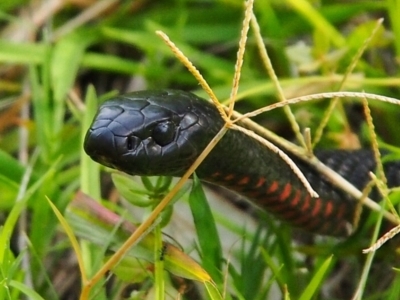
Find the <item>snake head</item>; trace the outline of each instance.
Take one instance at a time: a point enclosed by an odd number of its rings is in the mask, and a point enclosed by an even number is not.
[[[221,119],[217,110],[213,105],[193,94],[180,91],[168,90],[160,91],[141,91],[119,96],[105,102],[99,109],[90,128],[85,137],[84,148],[87,154],[94,160],[102,164],[129,174],[151,176],[155,175],[174,176],[181,176],[197,157],[220,128],[216,128],[215,124],[210,124],[210,119]]]

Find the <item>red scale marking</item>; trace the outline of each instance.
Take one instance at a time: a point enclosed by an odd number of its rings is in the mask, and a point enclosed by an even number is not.
[[[297,190],[296,194],[292,200],[288,203],[287,202],[282,202],[281,195],[279,198],[277,197],[274,198],[274,202],[271,203],[270,208],[270,209],[275,211],[276,212],[281,212],[290,209],[295,208],[294,210],[295,214],[297,214],[301,213],[297,207],[301,199],[301,192]],[[291,217],[287,217],[288,220]]]
[[[224,177],[224,179],[225,181],[229,181],[233,179],[235,177],[234,174],[230,174]]]
[[[273,212],[279,213],[280,216],[290,222],[293,222],[293,218],[297,218],[302,213],[298,208],[298,204],[300,203],[301,199],[301,191],[297,190],[295,195],[292,200],[288,203],[287,201],[282,202],[282,195],[279,196],[279,198],[275,197],[274,202],[272,202],[270,206],[270,210],[275,211]]]
[[[339,208],[337,213],[335,217],[336,218],[339,220],[342,220],[345,213],[346,208],[347,210],[346,205],[342,204],[338,206],[340,207]]]
[[[255,188],[259,188],[266,182],[266,178],[264,177],[263,177],[259,178],[259,179],[255,187]]]
[[[285,202],[286,199],[290,196],[292,188],[291,183],[290,185],[289,183],[285,185],[283,190],[279,197],[279,198],[281,202]]]
[[[212,174],[211,177],[218,177],[222,174],[220,172],[216,172]]]
[[[317,224],[309,224],[313,226],[309,229],[317,230],[320,232],[330,232],[335,235],[338,234],[342,235],[342,234],[346,232],[346,223],[343,219],[343,215],[345,210],[345,205],[340,205],[338,214],[334,216],[336,221],[332,223],[332,220],[326,219],[322,219],[322,224],[321,222]],[[324,217],[328,217],[332,218],[333,208],[333,204],[331,200],[327,201],[326,202],[326,206],[325,213]],[[317,220],[321,220],[321,218],[316,218]]]
[[[333,212],[333,206],[332,201],[327,201],[325,209],[325,217],[330,217]]]
[[[298,190],[297,190],[295,195],[293,199],[289,202],[291,203],[289,203],[291,207],[295,207],[298,206],[299,203],[301,199],[301,192]]]
[[[277,181],[274,181],[270,186],[267,191],[267,194],[273,193],[278,189],[279,185]]]
[[[295,221],[298,225],[304,224],[308,222],[309,222],[310,216],[310,215],[305,209],[304,210],[305,206],[304,204],[303,207],[301,209],[301,213],[300,218]],[[306,209],[308,209],[310,205],[310,195],[307,194],[305,201],[307,205]]]
[[[301,206],[301,211],[305,212],[304,213],[309,209],[311,200],[311,196],[307,193],[307,194],[304,199],[304,203],[302,207]]]
[[[302,197],[302,192],[298,189],[292,199],[289,199],[292,192],[292,185],[288,183],[283,188],[280,194],[276,196],[268,196],[268,194],[273,194],[279,191],[279,182],[275,181],[271,183],[266,192],[266,197],[260,198],[266,191],[260,188],[266,183],[266,178],[260,177],[252,190],[246,193],[253,198],[257,199],[258,205],[269,207],[270,210],[279,214],[281,218],[288,221],[292,224],[308,230],[319,232],[331,232],[340,233],[344,231],[344,223],[339,221],[333,226],[329,219],[336,218],[334,219],[341,220],[345,214],[346,206],[342,205],[336,206],[331,200],[322,202],[322,198],[312,199],[308,193]],[[251,182],[250,177],[246,176],[237,181],[236,189],[240,190]],[[231,181],[235,178],[235,174],[229,174],[222,178],[225,181]],[[220,172],[215,172],[210,176],[214,178],[223,176]]]
[[[312,216],[314,217],[318,217],[320,211],[322,206],[322,200],[321,198],[317,198],[315,202],[314,203],[314,207],[311,213]]]
[[[245,185],[249,183],[250,179],[248,176],[246,176],[244,177],[238,181],[238,185]]]

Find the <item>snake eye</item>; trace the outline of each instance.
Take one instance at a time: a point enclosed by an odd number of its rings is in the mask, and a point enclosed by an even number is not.
[[[126,143],[126,147],[128,151],[132,151],[132,150],[136,149],[140,142],[139,138],[138,138],[135,136],[131,135],[127,137]]]
[[[166,121],[157,124],[152,133],[152,137],[157,144],[161,146],[164,146],[170,143],[174,140],[176,126],[170,121]]]

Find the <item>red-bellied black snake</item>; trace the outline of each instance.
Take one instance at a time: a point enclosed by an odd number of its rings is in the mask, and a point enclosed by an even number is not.
[[[173,90],[141,91],[116,97],[104,103],[100,108],[86,136],[84,146],[86,153],[94,160],[106,166],[134,175],[145,175],[182,176],[211,140],[223,126],[224,122],[215,106],[191,93]],[[196,173],[200,179],[226,187],[246,197],[255,204],[296,227],[315,233],[336,236],[348,236],[356,211],[356,201],[330,183],[304,162],[295,161],[320,198],[312,198],[298,178],[280,156],[244,133],[230,129],[197,169]],[[353,151],[333,150],[316,152],[318,158],[358,188],[363,189],[369,180],[369,172],[375,170],[375,163],[371,150],[359,150]],[[392,162],[384,165],[389,186],[400,185],[400,163]]]

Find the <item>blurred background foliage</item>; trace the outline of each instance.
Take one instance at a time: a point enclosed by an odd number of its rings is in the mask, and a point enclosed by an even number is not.
[[[0,5],[0,191],[0,277],[0,299],[78,299],[81,287],[75,254],[46,198],[47,196],[63,214],[79,188],[97,199],[112,199],[103,203],[119,213],[124,214],[108,172],[103,172],[100,181],[98,166],[91,163],[82,151],[82,140],[97,104],[113,94],[142,89],[172,88],[190,91],[206,97],[196,81],[154,32],[163,30],[199,69],[222,102],[229,98],[244,10],[243,0],[118,1],[114,0],[1,0]],[[383,18],[383,23],[341,89],[349,91],[364,91],[396,98],[399,94],[400,22],[400,0],[355,1],[257,0],[254,7],[267,49],[280,82],[287,98],[338,90],[344,73],[355,55],[369,37],[378,19]],[[221,217],[225,212],[215,212],[216,222],[236,234],[238,242],[226,245],[215,280],[223,290],[223,278],[227,281],[224,299],[278,299],[280,292],[293,299],[346,299],[355,294],[361,277],[369,274],[365,299],[398,299],[399,292],[398,275],[389,267],[397,267],[394,249],[381,257],[372,271],[362,271],[364,259],[360,254],[359,240],[342,241],[318,238],[307,236],[294,243],[290,229],[266,217],[260,224],[268,223],[270,230],[266,234],[264,228],[245,234],[245,227],[239,221]],[[250,32],[242,72],[237,109],[244,112],[277,102],[276,92],[262,65],[252,32]],[[348,101],[333,114],[318,148],[355,148],[369,145],[362,109],[358,101]],[[92,299],[152,299],[153,276],[149,266],[135,280],[122,281],[120,273],[100,285]],[[370,101],[378,135],[382,144],[398,145],[400,140],[398,130],[399,110],[396,106]],[[319,124],[328,101],[293,106],[293,111],[302,128],[310,127],[312,133]],[[173,277],[164,283],[171,287],[167,294],[173,298],[181,291],[184,299],[205,299],[202,288],[192,282]],[[275,110],[254,119],[282,136],[293,140],[293,134],[282,111]],[[89,276],[98,269],[108,252],[90,243],[82,242],[86,271]],[[193,241],[182,247],[196,253],[196,232],[188,233]],[[339,253],[322,275],[318,274],[331,253]],[[226,266],[231,255],[236,256],[237,264]],[[316,282],[312,293],[308,290],[313,278]],[[86,107],[84,99],[91,99],[91,107]],[[219,241],[210,239],[209,243],[217,245]]]

